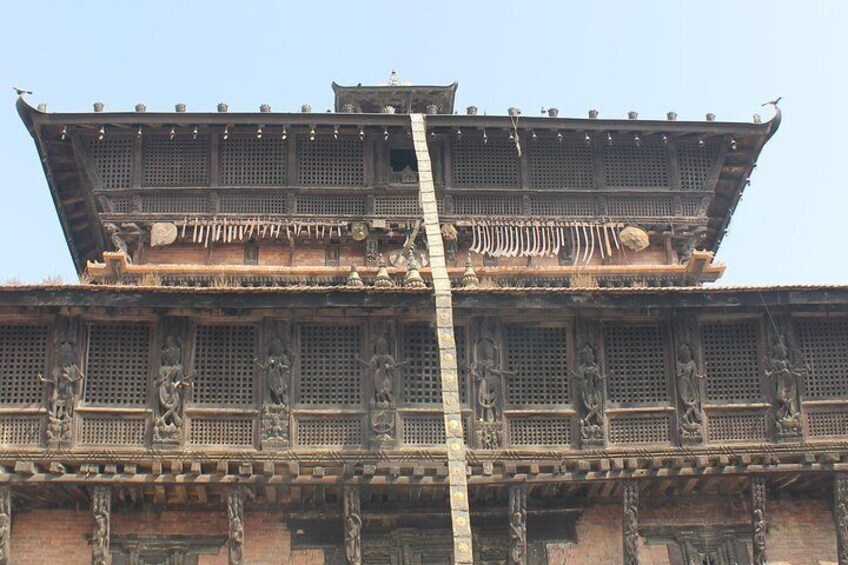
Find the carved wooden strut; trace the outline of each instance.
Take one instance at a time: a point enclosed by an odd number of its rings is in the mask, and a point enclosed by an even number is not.
[[[624,484],[623,507],[623,563],[626,565],[638,565],[639,561],[638,552],[639,537],[638,526],[638,483],[635,481],[628,481]]]
[[[344,546],[346,562],[351,565],[362,565],[362,560],[361,538],[362,522],[360,504],[360,489],[356,486],[345,486],[343,492],[344,540]]]
[[[523,484],[510,487],[509,494],[509,565],[525,565],[527,562],[527,527],[526,523],[527,515],[527,491]]]
[[[836,528],[837,540],[837,556],[839,565],[848,565],[848,473],[836,473],[834,476],[834,504],[833,509]]]
[[[11,523],[11,488],[8,484],[0,485],[0,565],[9,565],[10,561],[10,545]]]
[[[229,565],[240,565],[244,562],[243,557],[244,535],[244,487],[238,486],[233,486],[228,492],[227,507],[229,526],[228,555],[228,561]]]
[[[753,535],[752,539],[753,553],[753,561],[754,565],[766,565],[768,561],[766,550],[766,536],[767,532],[766,511],[766,479],[763,477],[751,477],[751,506],[752,510],[751,520]]]
[[[92,511],[94,522],[94,529],[92,537],[92,565],[107,565],[111,562],[110,549],[110,517],[112,492],[111,487],[105,486],[95,486],[92,495]]]

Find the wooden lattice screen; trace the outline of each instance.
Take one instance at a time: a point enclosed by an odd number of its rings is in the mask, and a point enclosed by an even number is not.
[[[143,144],[143,159],[144,185],[154,187],[208,186],[209,182],[209,161],[210,145],[208,136],[199,136],[195,139],[186,135],[178,135],[172,139],[168,136],[150,135],[144,137]]]
[[[266,137],[259,139],[252,135],[248,137],[238,136],[232,136],[220,144],[220,172],[221,184],[225,186],[282,186],[286,184],[287,174],[287,142],[277,137]]]
[[[309,186],[335,187],[340,186],[363,186],[365,182],[365,171],[364,144],[357,139],[315,139],[311,141],[305,136],[300,136],[297,143],[297,176],[299,184]]]
[[[719,145],[715,143],[709,143],[704,147],[700,147],[697,143],[692,142],[688,143],[677,143],[677,153],[681,182],[681,189],[686,190],[707,190],[706,184],[711,167],[719,156]]]
[[[669,401],[666,364],[665,332],[663,326],[653,325],[607,325],[604,329],[609,398],[614,403],[665,403]]]
[[[363,357],[362,348],[362,327],[357,325],[335,325],[305,324],[300,327],[300,351],[298,357],[300,362],[299,381],[299,402],[308,405],[360,405],[362,398],[362,366],[359,360]]]
[[[102,183],[100,188],[109,189],[129,188],[130,184],[131,166],[133,155],[134,140],[128,137],[110,136],[100,140],[92,139],[88,144],[89,151]]]
[[[506,366],[514,373],[507,377],[507,399],[511,406],[522,406],[568,404],[569,398],[567,348],[567,335],[565,329],[559,328],[536,327],[527,325],[508,325],[505,329]]]
[[[839,318],[817,319],[813,318],[796,321],[797,335],[803,354],[803,359],[809,372],[805,380],[805,397],[820,399],[829,398],[848,398],[848,318]]]
[[[46,361],[48,340],[48,327],[39,325],[1,325],[0,330],[0,404],[29,404],[41,402],[42,396],[42,386],[36,375],[47,373]]]
[[[406,403],[423,404],[438,404],[442,403],[441,392],[441,383],[439,367],[439,352],[434,328],[428,324],[407,324],[402,328],[403,338],[403,354],[406,365],[403,372],[404,376],[404,395]]]
[[[256,353],[256,330],[254,326],[246,325],[199,325],[196,332],[194,362],[196,375],[193,390],[193,402],[200,404],[219,404],[248,405],[254,402],[254,360]]]
[[[297,420],[296,443],[300,446],[327,447],[360,446],[362,442],[362,421],[359,416],[336,418],[332,420],[321,418],[304,417]]]
[[[644,142],[639,148],[633,142],[622,142],[604,146],[604,172],[606,185],[612,187],[669,187],[668,158],[668,150],[662,143]]]
[[[301,214],[314,215],[337,216],[360,216],[366,214],[366,200],[365,196],[346,195],[316,195],[300,194],[297,198],[297,212]]]
[[[530,188],[559,190],[564,189],[593,189],[593,179],[592,149],[584,143],[575,141],[561,142],[549,140],[540,140],[531,144],[529,150],[530,182]]]
[[[84,399],[88,403],[98,404],[145,405],[148,396],[149,368],[151,326],[139,324],[92,324],[89,329]]]
[[[509,430],[510,444],[517,447],[524,446],[533,446],[569,448],[571,441],[571,421],[566,418],[551,417],[546,415],[515,418],[509,419]]]
[[[452,156],[453,171],[453,185],[458,188],[518,188],[519,184],[518,165],[518,156],[515,144],[506,140],[490,140],[484,145],[478,140],[464,139],[454,144]]]
[[[758,322],[752,321],[705,323],[702,328],[706,377],[707,398],[711,401],[753,401],[761,398],[760,382],[761,368],[758,344]]]
[[[443,445],[446,440],[444,425],[444,418],[440,415],[429,415],[425,416],[405,416],[403,422],[403,442],[408,445]]]

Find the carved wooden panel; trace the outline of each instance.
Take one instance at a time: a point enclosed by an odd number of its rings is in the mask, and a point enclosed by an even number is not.
[[[145,442],[146,421],[140,418],[126,419],[90,416],[86,415],[81,419],[80,430],[80,443],[88,445],[131,446],[142,446]]]
[[[220,212],[225,213],[252,214],[287,214],[287,197],[285,192],[252,192],[248,194],[223,192],[219,196]]]
[[[223,445],[249,447],[253,445],[253,420],[232,418],[224,419],[202,418],[192,418],[190,424],[190,433],[189,442],[193,445]]]
[[[126,188],[130,186],[131,165],[133,158],[133,152],[134,140],[129,137],[108,136],[101,140],[92,139],[89,143],[89,151],[102,183],[101,187],[105,189],[115,189]]]
[[[41,442],[41,419],[36,417],[15,417],[10,416],[0,418],[0,446],[38,446]]]
[[[510,445],[515,447],[532,446],[569,448],[571,444],[571,419],[544,415],[545,416],[515,417],[509,419],[509,431]]]
[[[246,405],[253,403],[254,397],[254,367],[256,331],[255,326],[245,325],[230,326],[218,325],[198,325],[196,333],[195,344],[194,367],[196,375],[193,390],[193,402],[200,404],[223,404]]]
[[[362,446],[362,420],[358,415],[349,417],[337,417],[332,419],[305,417],[298,418],[296,422],[296,440],[298,446],[327,447]]]
[[[442,400],[441,382],[439,364],[439,353],[435,330],[430,324],[407,324],[402,328],[403,360],[407,363],[403,370],[404,388],[404,398],[407,403],[441,404]]]
[[[518,156],[515,143],[505,140],[489,140],[485,145],[478,139],[464,139],[454,144],[452,157],[453,171],[453,186],[460,188],[472,187],[485,188],[518,188],[519,184],[518,165]]]
[[[848,318],[836,318],[818,319],[798,319],[795,324],[798,341],[803,353],[803,360],[809,373],[805,379],[805,397],[810,398],[848,398]]]
[[[365,171],[364,144],[357,139],[333,139],[321,138],[310,141],[306,136],[300,136],[297,145],[298,183],[302,185],[327,187],[342,186],[363,186],[365,182]]]
[[[692,217],[698,216],[702,201],[701,196],[696,198],[681,198],[682,214],[683,216]]]
[[[141,198],[143,213],[169,213],[173,214],[194,213],[204,213],[209,211],[209,199],[207,195],[203,194],[144,194]]]
[[[422,212],[418,197],[417,195],[404,196],[402,195],[394,195],[392,196],[377,196],[375,202],[375,213],[379,216],[421,216]]]
[[[610,197],[607,202],[608,210],[608,214],[612,216],[629,217],[668,217],[674,215],[674,210],[672,198],[660,197]]]
[[[587,217],[594,217],[597,212],[597,203],[595,198],[588,196],[579,196],[571,194],[566,195],[548,196],[534,196],[531,200],[531,214],[543,216],[564,216]]]
[[[831,409],[833,410],[821,410],[809,411],[806,413],[808,425],[807,430],[807,434],[812,437],[843,437],[848,436],[848,410]]]
[[[522,201],[520,196],[489,196],[458,196],[454,197],[454,213],[457,215],[493,215],[506,216],[523,215]]]
[[[1,325],[0,330],[0,404],[28,404],[42,402],[43,388],[37,377],[38,374],[47,374],[46,362],[48,339],[48,327],[39,325]]]
[[[622,445],[665,443],[670,441],[671,416],[665,414],[661,415],[618,417],[609,419],[609,439],[611,444]]]
[[[761,368],[758,350],[758,321],[751,321],[707,323],[703,325],[703,349],[705,362],[707,397],[709,401],[753,401],[761,398],[760,382]]]
[[[287,172],[287,158],[288,152],[286,140],[276,137],[266,136],[258,140],[253,134],[249,136],[230,136],[228,140],[222,141],[219,146],[220,158],[220,183],[225,186],[281,186],[286,184]]]
[[[593,188],[592,148],[581,141],[574,141],[560,142],[552,140],[540,140],[531,144],[529,150],[530,182],[531,188],[542,189],[589,189]]]
[[[366,213],[366,196],[342,195],[314,195],[300,194],[297,198],[297,210],[299,214],[333,216],[360,216]]]
[[[149,361],[151,341],[151,331],[149,325],[135,324],[92,324],[89,331],[84,399],[86,403],[133,405],[144,405],[148,399]]]
[[[664,327],[656,325],[606,325],[604,331],[609,401],[624,403],[665,403],[669,401],[667,380],[665,339]]]
[[[765,440],[767,436],[767,421],[765,412],[758,413],[711,413],[708,419],[708,425],[709,441],[714,442],[745,441]]]
[[[526,325],[507,325],[505,329],[505,344],[507,368],[514,373],[506,378],[508,403],[514,406],[565,404],[569,403],[567,334],[564,328],[537,327]]]
[[[403,418],[403,443],[407,445],[443,445],[446,439],[443,416],[439,415],[416,416],[408,415]]]
[[[710,143],[701,148],[697,142],[677,143],[677,155],[680,172],[681,190],[704,190],[709,189],[706,185],[710,170],[719,153],[719,145],[715,143]]]
[[[305,324],[300,327],[300,352],[298,357],[300,361],[299,382],[299,403],[310,405],[360,405],[362,398],[362,366],[359,360],[362,355],[362,328],[357,325],[337,325]]]
[[[617,140],[612,145],[604,144],[604,173],[607,187],[669,187],[668,160],[668,152],[666,147],[660,143],[644,142],[638,147],[631,141]]]
[[[194,139],[190,136],[178,135],[172,139],[168,136],[148,135],[143,138],[143,182],[144,186],[159,187],[206,186],[209,182],[209,136],[200,136]]]

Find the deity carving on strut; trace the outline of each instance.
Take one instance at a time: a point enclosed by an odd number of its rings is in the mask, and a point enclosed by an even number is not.
[[[62,341],[56,348],[56,361],[51,375],[48,379],[39,373],[38,379],[44,384],[50,387],[50,392],[48,400],[48,427],[47,431],[48,439],[52,441],[69,441],[71,437],[71,429],[74,411],[80,395],[80,383],[85,378],[76,361],[76,347],[69,341]]]
[[[186,388],[192,386],[192,378],[185,376],[184,367],[182,363],[182,348],[176,336],[170,333],[165,339],[160,355],[161,360],[158,377],[156,381],[157,397],[157,408],[154,423],[154,442],[169,443],[178,442],[184,420],[183,411]]]

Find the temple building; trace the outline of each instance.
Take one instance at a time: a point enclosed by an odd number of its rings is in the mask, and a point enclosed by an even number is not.
[[[667,119],[560,117],[556,108],[533,116],[512,107],[499,116],[455,107],[457,86],[403,86],[394,77],[387,86],[334,86],[333,111],[276,112],[264,104],[258,112],[208,111],[108,111],[98,102],[91,113],[53,113],[19,99],[16,108],[35,143],[80,285],[0,287],[0,564],[459,564],[848,565],[848,287],[704,287],[720,278],[725,267],[713,259],[761,151],[779,127],[781,115],[748,123]]]

